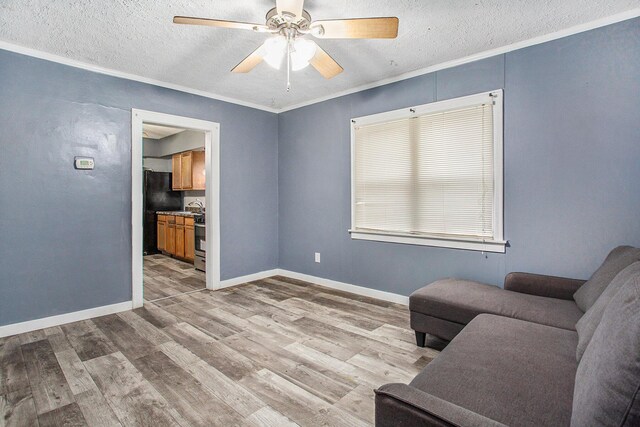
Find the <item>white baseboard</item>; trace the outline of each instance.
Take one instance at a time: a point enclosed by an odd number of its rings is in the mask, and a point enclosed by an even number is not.
[[[0,326],[0,337],[4,337],[33,331],[74,322],[125,311],[132,309],[132,301],[125,302],[104,306],[58,315],[8,325]]]
[[[316,284],[330,288],[400,304],[408,305],[409,298],[405,296],[346,283],[281,269],[274,269],[221,281],[217,289],[221,289],[273,276],[280,275]],[[0,326],[0,338],[79,321],[129,310],[133,308],[131,300],[125,302],[42,318],[8,325]]]
[[[309,282],[323,286],[356,294],[405,305],[409,305],[409,297],[389,292],[377,290],[365,287],[327,279],[296,272],[280,269],[279,268],[277,274],[295,279]]]
[[[260,280],[269,277],[274,276],[279,274],[280,269],[273,269],[260,272],[221,281],[218,287],[213,290],[221,289],[257,280]]]

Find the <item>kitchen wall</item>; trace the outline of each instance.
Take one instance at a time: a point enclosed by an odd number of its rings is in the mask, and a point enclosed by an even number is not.
[[[280,114],[279,126],[279,266],[284,269],[405,295],[438,278],[452,276],[500,284],[508,271],[528,271],[582,278],[588,278],[611,248],[621,244],[640,245],[640,190],[640,19],[635,19],[479,61],[345,96]],[[505,238],[511,243],[505,254],[486,254],[471,251],[352,240],[347,231],[350,227],[350,118],[501,88],[504,89],[504,203]],[[322,263],[314,263],[314,252],[320,252]]]
[[[205,191],[199,190],[195,190],[191,191],[183,191],[184,199],[184,207],[186,208],[191,202],[195,202],[196,200],[200,200],[203,204],[203,206],[206,202]]]
[[[0,50],[0,216],[0,325],[4,325],[131,300],[131,108],[137,108],[219,122],[221,142],[221,277],[228,279],[277,267],[278,246],[277,197],[277,118],[275,114],[136,82],[103,75],[10,52]],[[73,169],[73,156],[95,157],[96,165],[92,172]]]
[[[148,157],[143,157],[143,168],[152,170],[158,172],[172,172],[172,159]]]
[[[155,139],[143,138],[143,156],[160,158],[187,151],[201,149],[205,146],[205,132],[186,130],[160,139]]]

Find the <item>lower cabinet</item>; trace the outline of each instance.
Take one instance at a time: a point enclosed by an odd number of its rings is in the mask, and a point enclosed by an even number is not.
[[[165,250],[166,234],[166,216],[162,215],[158,215],[157,220],[157,249],[161,251]]]
[[[175,216],[168,216],[168,219],[166,227],[165,247],[165,251],[172,255],[175,255],[175,237],[176,233]],[[170,220],[173,219],[173,222]]]
[[[184,232],[184,241],[185,259],[192,261],[194,260],[195,241],[193,219],[191,218],[187,218],[185,223]],[[190,219],[190,225],[188,224]]]
[[[171,215],[158,215],[157,224],[157,249],[187,261],[194,261],[194,218]]]
[[[185,258],[185,234],[184,225],[176,224],[175,241],[175,251],[174,255],[181,258]]]

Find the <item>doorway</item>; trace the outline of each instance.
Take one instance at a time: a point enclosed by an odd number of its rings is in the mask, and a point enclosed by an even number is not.
[[[134,109],[132,115],[132,298],[134,308],[143,306],[144,302],[196,291],[205,284],[207,289],[216,289],[220,284],[219,213],[219,124],[190,118]]]

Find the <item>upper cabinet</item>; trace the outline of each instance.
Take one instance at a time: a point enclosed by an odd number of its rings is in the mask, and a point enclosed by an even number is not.
[[[172,186],[173,190],[178,190],[182,188],[181,181],[181,154],[179,153],[172,156]]]
[[[205,162],[204,151],[186,151],[188,152],[179,153],[172,155],[172,186],[173,190],[205,190]]]
[[[192,164],[193,164],[192,160],[193,156],[192,152],[185,152],[180,154],[181,158],[181,169],[180,173],[181,177],[181,189],[192,189],[193,187]]]

